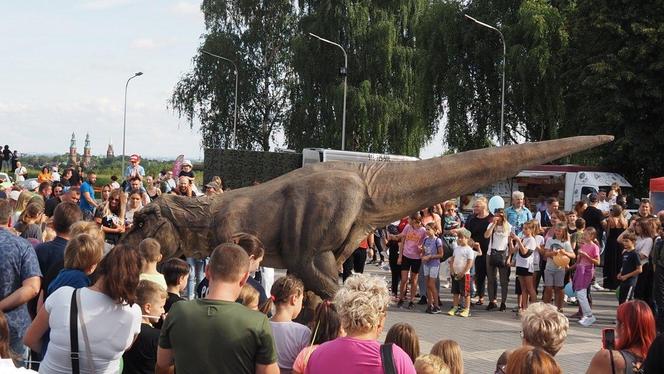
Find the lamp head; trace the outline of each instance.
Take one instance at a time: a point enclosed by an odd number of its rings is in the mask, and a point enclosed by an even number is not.
[[[139,76],[143,75],[143,72],[139,72],[135,73],[135,76]]]

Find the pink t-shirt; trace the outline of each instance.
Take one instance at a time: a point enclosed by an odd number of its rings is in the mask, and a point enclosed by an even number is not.
[[[336,374],[340,373],[349,374],[384,374],[380,353],[380,343],[373,340],[361,340],[348,337],[343,337],[325,343],[319,346],[311,355],[305,370],[305,374]],[[393,360],[398,373],[401,374],[415,374],[416,372],[409,356],[397,345],[393,345]]]
[[[416,229],[411,226],[412,225],[407,225],[401,234],[404,238],[403,251],[403,255],[411,259],[421,259],[420,251],[420,247],[426,237],[426,230],[423,226]]]
[[[579,251],[582,251],[589,255],[592,258],[598,258],[600,254],[599,248],[596,244],[592,243],[588,243],[580,245]],[[579,256],[578,259],[577,266],[593,266],[592,262],[588,258]]]

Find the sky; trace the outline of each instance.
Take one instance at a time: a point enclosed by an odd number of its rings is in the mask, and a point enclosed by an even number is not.
[[[116,155],[122,154],[122,135],[125,85],[128,79],[139,71],[145,74],[130,81],[127,94],[126,154],[138,153],[145,157],[175,158],[180,153],[191,159],[202,159],[201,136],[197,126],[190,128],[189,122],[180,118],[168,108],[167,103],[178,80],[193,68],[192,61],[205,30],[199,1],[175,0],[33,0],[27,1],[1,1],[0,6],[0,120],[0,142],[22,153],[67,153],[72,132],[76,134],[78,152],[82,153],[85,135],[90,134],[92,153],[96,155],[105,154],[108,144],[112,142]],[[420,157],[425,158],[439,155],[443,152],[440,132],[429,146],[423,148]]]

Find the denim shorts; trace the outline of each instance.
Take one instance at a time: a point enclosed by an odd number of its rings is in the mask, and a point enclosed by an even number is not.
[[[435,263],[423,263],[421,269],[421,274],[426,277],[437,279],[439,276],[440,266],[440,262],[436,261],[430,261]]]
[[[564,269],[558,270],[550,270],[544,269],[544,287],[564,287],[564,283],[565,271]]]

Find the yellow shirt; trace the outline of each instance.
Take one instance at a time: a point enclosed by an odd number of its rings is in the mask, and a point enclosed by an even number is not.
[[[140,276],[140,280],[146,280],[151,281],[158,284],[165,290],[167,290],[167,284],[166,284],[164,276],[161,274],[153,274],[141,273]]]

